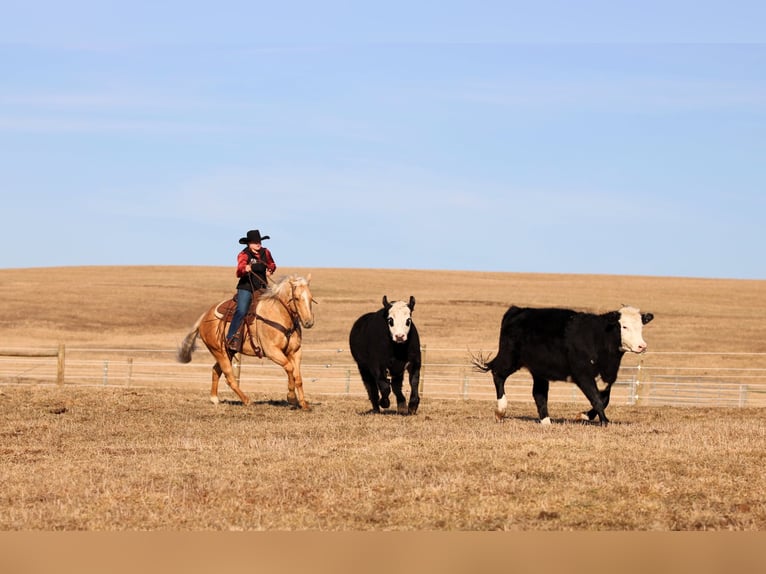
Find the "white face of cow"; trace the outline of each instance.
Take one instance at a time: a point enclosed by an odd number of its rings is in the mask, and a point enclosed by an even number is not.
[[[620,317],[619,321],[621,337],[620,351],[628,351],[636,353],[642,353],[646,350],[647,345],[642,336],[642,326],[653,319],[653,315],[650,313],[643,314],[636,308],[628,306],[619,309]]]
[[[404,301],[397,301],[389,306],[387,320],[392,340],[396,343],[401,343],[406,341],[412,324],[411,317],[411,309]]]

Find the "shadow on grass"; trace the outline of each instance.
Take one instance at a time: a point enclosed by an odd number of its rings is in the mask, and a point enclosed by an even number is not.
[[[601,426],[597,418],[591,421],[587,420],[560,418],[554,418],[550,417],[551,425],[564,425],[587,426],[597,427]],[[521,416],[523,415],[512,416],[506,415],[501,422],[505,422],[507,420],[511,420],[530,423],[534,423],[543,426],[538,418],[533,416]],[[633,423],[628,422],[616,421],[610,419],[610,420],[607,426],[626,426]]]
[[[285,408],[291,410],[302,410],[298,405],[294,405],[285,400],[264,399],[262,400],[252,400],[250,405],[255,406],[269,406],[281,408]],[[227,405],[244,407],[242,401],[237,399],[219,399],[219,405]],[[319,406],[323,403],[317,402],[311,402],[308,406],[313,407]]]

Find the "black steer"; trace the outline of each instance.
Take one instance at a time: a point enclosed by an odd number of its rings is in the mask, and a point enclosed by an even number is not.
[[[384,295],[383,306],[380,310],[363,315],[356,320],[350,331],[349,342],[351,354],[356,362],[372,407],[371,412],[380,412],[380,408],[388,408],[390,404],[389,396],[392,389],[396,398],[398,414],[416,414],[419,403],[419,383],[421,363],[421,352],[418,332],[410,316],[415,304],[415,298],[410,296],[409,303],[398,301],[390,304]],[[410,397],[408,405],[402,390],[405,369],[409,373]]]
[[[553,308],[536,309],[511,306],[502,319],[498,352],[495,358],[488,361],[480,357],[473,357],[473,364],[483,372],[492,371],[497,397],[496,420],[504,419],[507,403],[504,388],[506,378],[522,367],[527,367],[533,378],[533,395],[541,423],[550,424],[547,403],[550,380],[574,382],[589,400],[593,409],[582,415],[591,421],[598,415],[601,425],[609,423],[604,411],[610,400],[611,385],[615,382],[624,352],[643,353],[647,346],[642,336],[642,326],[653,319],[652,313],[640,313],[638,309],[627,307],[600,315]]]

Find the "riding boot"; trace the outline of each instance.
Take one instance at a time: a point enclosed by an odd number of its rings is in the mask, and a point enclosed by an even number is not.
[[[241,336],[239,330],[228,339],[226,345],[229,350],[236,353],[241,351]]]

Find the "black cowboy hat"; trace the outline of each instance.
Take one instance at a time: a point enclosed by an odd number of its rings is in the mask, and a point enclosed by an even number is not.
[[[261,236],[260,231],[256,229],[257,230],[249,230],[246,237],[239,238],[239,244],[260,243],[266,239],[271,239],[268,235]]]

